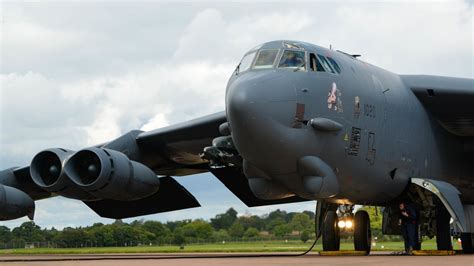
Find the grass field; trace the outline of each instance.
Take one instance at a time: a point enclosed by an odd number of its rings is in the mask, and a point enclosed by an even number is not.
[[[308,242],[305,244],[300,241],[269,241],[267,242],[235,242],[208,244],[190,244],[181,249],[177,246],[148,246],[126,247],[104,247],[70,248],[38,248],[10,249],[0,250],[0,255],[9,254],[29,254],[33,255],[38,254],[95,254],[118,253],[176,253],[185,252],[183,253],[216,252],[304,252],[312,243]],[[380,242],[371,248],[374,250],[397,251],[403,250],[403,242]],[[436,244],[433,240],[423,241],[422,249],[436,249]],[[353,250],[353,243],[341,243],[341,250]],[[318,251],[323,248],[319,242],[313,250]],[[454,247],[457,248],[456,244]]]

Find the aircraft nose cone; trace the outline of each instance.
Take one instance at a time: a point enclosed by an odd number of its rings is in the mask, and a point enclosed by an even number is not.
[[[245,118],[252,114],[253,105],[255,104],[255,100],[253,102],[249,96],[249,88],[245,87],[239,87],[237,88],[233,88],[228,98],[227,107],[227,111],[233,121],[238,122],[238,121],[242,122],[242,118]]]

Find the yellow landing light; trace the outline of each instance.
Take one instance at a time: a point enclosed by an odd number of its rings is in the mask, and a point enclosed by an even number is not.
[[[353,222],[351,220],[347,220],[345,223],[345,227],[349,229],[353,227]]]
[[[353,221],[351,219],[348,219],[344,220],[339,220],[337,224],[340,229],[351,229],[353,226]]]
[[[338,220],[338,227],[340,228],[344,228],[346,226],[346,222],[344,220],[340,220],[339,222]]]
[[[413,255],[422,256],[442,256],[455,255],[456,253],[455,251],[451,250],[413,250]]]

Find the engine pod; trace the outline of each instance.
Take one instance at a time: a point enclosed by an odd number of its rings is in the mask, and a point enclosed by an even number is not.
[[[6,186],[0,184],[0,221],[16,219],[27,215],[32,220],[34,216],[35,204],[32,198],[28,195],[22,191],[12,187]]]
[[[94,199],[94,197],[80,188],[73,182],[70,179],[66,174],[63,168],[66,161],[74,152],[69,150],[58,148],[52,148],[40,152],[33,158],[30,167],[30,174],[34,183],[41,188],[49,192],[55,193],[62,196],[75,199],[86,200]]]
[[[131,160],[123,153],[114,150],[92,147],[76,152],[67,162],[65,168],[65,172],[71,179],[75,183],[81,188],[98,198],[120,200],[127,201],[141,199],[157,192],[159,188],[159,179],[153,171],[143,164]]]

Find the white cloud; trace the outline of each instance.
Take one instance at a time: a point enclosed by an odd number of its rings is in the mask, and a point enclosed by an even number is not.
[[[154,129],[161,128],[169,125],[169,123],[163,113],[158,113],[160,114],[157,114],[152,118],[144,125],[139,129],[145,131],[150,131]]]

